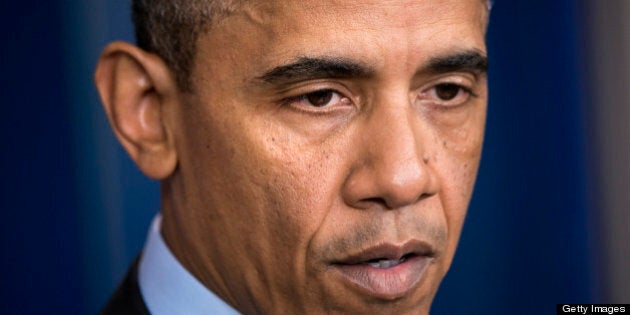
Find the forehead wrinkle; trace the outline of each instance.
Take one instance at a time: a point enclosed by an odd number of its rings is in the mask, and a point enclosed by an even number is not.
[[[335,0],[323,1],[297,1],[285,0],[283,1],[269,1],[252,3],[242,8],[249,20],[254,24],[261,25],[273,23],[283,25],[287,25],[286,20],[291,19],[295,16],[295,11],[306,12],[312,18],[304,21],[307,25],[312,21],[316,21],[318,16],[324,15],[327,18],[333,18],[338,16],[337,21],[322,21],[317,27],[328,27],[326,26],[336,27],[338,22],[345,21],[348,14],[339,14],[339,12],[345,12],[355,15],[360,14],[365,21],[373,21],[378,20],[374,17],[385,14],[393,17],[387,21],[397,24],[400,20],[395,18],[398,14],[393,14],[392,11],[402,13],[410,10],[410,7],[421,7],[421,1],[410,1],[406,4],[399,1],[386,1],[386,5],[381,1],[358,1],[360,2]],[[397,26],[403,28],[409,27],[411,23],[399,25]],[[360,25],[365,26],[361,23],[357,23],[357,30]],[[372,7],[371,9],[366,9],[366,5]],[[336,14],[328,14],[336,10]],[[376,29],[380,26],[374,26]]]
[[[241,10],[240,15],[244,20],[253,25],[262,26],[268,24],[270,20],[273,20],[268,16],[268,12],[261,10],[262,5],[256,5],[252,4],[247,6],[246,6]]]
[[[421,8],[427,12],[427,7],[431,9],[437,5],[423,1],[398,1],[394,0],[384,1],[369,1],[351,2],[339,0],[319,1],[297,1],[286,0],[282,1],[239,1],[230,7],[229,14],[225,14],[224,17],[228,17],[235,14],[240,13],[246,17],[252,24],[259,25],[269,24],[275,22],[282,22],[278,17],[284,13],[284,21],[287,17],[291,17],[295,14],[285,14],[294,10],[305,11],[314,16],[331,11],[331,7],[335,7],[335,9],[353,13],[364,12],[366,21],[375,20],[374,16],[385,14],[393,17],[389,21],[396,24],[391,24],[392,27],[407,28],[413,27],[419,21],[395,19],[400,15],[394,12],[404,13],[412,10]],[[482,21],[487,14],[482,13],[488,11],[488,0],[480,0],[478,8],[484,8],[480,11]],[[442,20],[449,13],[443,10],[439,14],[430,15]],[[358,10],[366,5],[374,7],[374,10]],[[460,6],[466,5],[464,1],[455,1],[453,5]],[[326,24],[332,23],[324,23],[319,27],[326,27]],[[419,22],[426,23],[429,21],[424,20]],[[377,24],[373,28],[380,28]],[[225,19],[219,19],[220,22]]]
[[[443,27],[435,31],[434,35],[429,35],[430,39],[420,43],[414,37],[415,31],[419,31],[429,26],[445,22],[439,19],[441,15],[445,15],[449,25],[464,24],[466,20],[458,18],[462,13],[449,12],[442,14],[429,14],[429,19],[421,21],[416,25],[415,14],[406,19],[383,19],[381,14],[389,14],[403,10],[408,11],[403,2],[387,1],[388,9],[385,13],[372,10],[363,10],[358,13],[352,12],[354,8],[360,8],[366,5],[378,9],[382,5],[382,1],[370,1],[358,3],[330,0],[313,2],[307,1],[303,4],[289,0],[286,7],[275,1],[247,2],[241,6],[228,19],[238,16],[240,21],[248,24],[253,28],[254,32],[249,31],[250,35],[244,34],[244,44],[248,43],[247,37],[263,37],[268,43],[262,50],[269,50],[269,56],[262,53],[258,56],[266,60],[291,59],[307,55],[301,48],[300,37],[296,38],[297,42],[292,45],[285,45],[274,51],[271,46],[278,41],[282,42],[286,34],[297,31],[315,32],[319,28],[339,28],[338,23],[319,23],[316,17],[320,15],[328,15],[326,10],[330,2],[351,14],[365,20],[381,15],[377,20],[381,21],[390,27],[404,29],[406,32],[394,32],[388,33],[391,38],[376,42],[382,52],[390,55],[397,50],[395,58],[380,58],[369,61],[375,69],[392,68],[385,65],[395,61],[398,66],[402,65],[412,73],[416,66],[412,60],[414,56],[425,55],[424,46],[429,47],[433,41],[439,42]],[[348,31],[355,30],[364,30],[366,25],[371,28],[382,29],[377,23],[363,23],[339,14],[333,13],[329,15],[343,20],[346,25],[341,27]],[[317,52],[318,55],[327,54],[327,50],[333,55],[345,58],[350,57],[338,49],[342,45],[323,50]],[[422,7],[436,7],[433,3],[415,1],[410,3],[411,10],[422,10]],[[245,32],[242,27],[224,25],[230,36],[236,36],[241,37],[240,33]],[[484,50],[482,31],[480,27],[479,40],[464,46],[471,46]],[[298,14],[289,14],[294,10],[298,10]],[[472,19],[471,15],[466,15],[468,21]],[[303,19],[310,16],[315,14],[314,18]],[[452,11],[462,12],[464,8]],[[260,75],[261,69],[255,69]],[[458,8],[465,5],[459,3]]]
[[[365,25],[372,29],[381,29],[385,26],[397,29],[413,30],[423,25],[431,25],[442,22],[446,19],[462,22],[461,17],[454,16],[455,12],[463,10],[451,10],[445,9],[433,2],[421,1],[369,1],[351,2],[335,0],[323,1],[244,1],[238,7],[238,11],[248,22],[261,28],[268,28],[264,31],[282,34],[297,30],[302,26],[314,26],[318,28],[337,27],[343,22],[348,30],[358,30],[365,29]],[[428,15],[431,19],[419,21],[411,17],[402,20],[401,17],[411,10],[433,11],[441,10],[429,15],[424,14],[425,19]],[[347,14],[329,14],[331,10],[347,12],[356,18],[360,17],[362,21],[348,21]],[[488,10],[478,10],[484,7],[485,0],[481,0],[476,11],[480,13]],[[296,20],[296,11],[308,14],[301,17],[308,19]],[[465,2],[455,1],[453,5],[458,6],[466,6]],[[385,25],[373,23],[376,21],[385,21]],[[324,17],[329,20],[319,21],[317,17]],[[479,21],[484,20],[484,14],[480,14]],[[374,8],[366,10],[366,6]],[[485,23],[479,23],[482,28]],[[382,18],[384,14],[387,18]]]

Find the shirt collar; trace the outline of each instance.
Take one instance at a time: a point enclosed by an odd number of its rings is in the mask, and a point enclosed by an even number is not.
[[[151,314],[156,315],[179,314],[206,314],[233,315],[240,314],[203,285],[187,270],[181,264],[172,253],[164,241],[160,233],[161,225],[161,216],[159,213],[152,222],[143,253],[139,266],[139,284],[142,295],[147,307]]]

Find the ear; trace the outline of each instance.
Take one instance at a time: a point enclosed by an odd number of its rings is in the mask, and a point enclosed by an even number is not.
[[[96,85],[109,121],[116,136],[131,158],[146,176],[156,179],[164,179],[173,173],[177,164],[177,154],[175,146],[172,127],[168,124],[169,120],[168,113],[173,111],[167,108],[177,103],[178,91],[177,84],[165,63],[156,55],[147,52],[131,44],[120,42],[115,42],[106,47],[98,62],[95,77]]]

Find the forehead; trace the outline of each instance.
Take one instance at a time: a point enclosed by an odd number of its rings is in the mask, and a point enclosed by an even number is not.
[[[343,16],[362,17],[368,20],[381,16],[388,16],[392,18],[390,22],[403,26],[409,26],[421,21],[416,21],[405,19],[406,13],[421,10],[425,17],[445,18],[456,13],[460,8],[473,9],[479,13],[486,10],[486,1],[481,0],[321,0],[317,1],[309,0],[269,0],[242,3],[238,11],[247,13],[255,20],[262,22],[266,19],[282,16],[288,18],[297,13],[306,13],[314,19],[332,14]],[[320,21],[322,27],[339,21]]]
[[[355,26],[363,26],[365,22],[376,23],[371,26],[375,28],[386,26],[391,27],[409,28],[436,23],[440,21],[446,22],[450,21],[457,22],[465,19],[479,26],[484,26],[487,12],[487,0],[314,0],[268,0],[241,3],[238,13],[246,15],[251,22],[262,25],[268,25],[272,22],[287,25],[291,22],[318,28],[351,28]],[[465,15],[461,12],[470,13]]]
[[[448,50],[468,50],[485,51],[484,39],[486,8],[482,0],[355,0],[351,1],[329,0],[285,0],[244,2],[235,12],[220,20],[208,33],[200,37],[199,54],[202,59],[223,60],[222,66],[232,61],[238,63],[238,59],[247,55],[249,65],[263,65],[310,55],[330,55],[359,60],[370,63],[377,69],[388,61],[421,62],[409,58],[422,57],[430,58],[436,52]]]

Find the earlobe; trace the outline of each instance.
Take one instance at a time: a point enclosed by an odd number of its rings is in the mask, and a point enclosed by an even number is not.
[[[172,127],[169,123],[168,108],[177,102],[177,86],[166,65],[159,57],[130,44],[119,42],[115,42],[106,48],[99,60],[95,75],[95,81],[105,110],[115,135],[128,153],[144,174],[155,179],[163,179],[167,177],[175,170],[177,163],[177,156]]]

